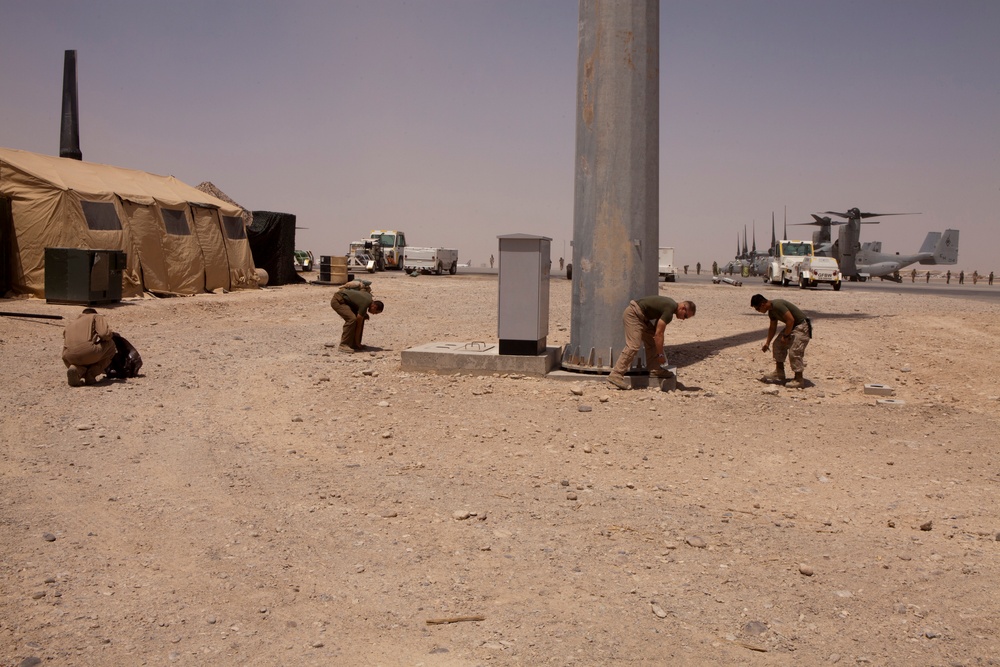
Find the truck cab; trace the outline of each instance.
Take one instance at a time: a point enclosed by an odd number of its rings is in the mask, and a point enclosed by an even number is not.
[[[396,230],[372,230],[370,237],[373,241],[377,241],[384,259],[384,269],[403,269],[403,260],[406,242],[404,233]]]
[[[764,280],[769,283],[776,284],[780,283],[786,287],[793,279],[796,265],[806,259],[814,256],[813,245],[811,241],[781,240],[775,246],[775,255],[771,257]]]

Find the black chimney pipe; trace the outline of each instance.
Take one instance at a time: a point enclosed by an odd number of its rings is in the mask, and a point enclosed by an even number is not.
[[[79,138],[79,121],[76,64],[76,50],[71,50],[65,50],[60,145],[60,157],[82,160]]]

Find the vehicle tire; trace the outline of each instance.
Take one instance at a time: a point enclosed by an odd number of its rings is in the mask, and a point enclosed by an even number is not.
[[[455,275],[457,272],[457,262],[453,262],[449,270],[450,275]]]
[[[573,279],[572,278],[572,274],[573,270],[572,265],[573,264],[569,263],[567,264],[566,265],[566,278],[569,280]]]
[[[808,281],[802,276],[800,276],[799,281],[799,285],[800,289],[805,289],[808,285]]]
[[[834,284],[833,282],[833,287],[834,291],[839,291],[841,287],[841,282],[835,282]]]
[[[443,267],[440,261],[437,264],[436,271],[436,275],[442,275],[443,273]]]
[[[784,277],[782,277],[781,282],[782,286],[787,287],[790,283],[789,279]]]

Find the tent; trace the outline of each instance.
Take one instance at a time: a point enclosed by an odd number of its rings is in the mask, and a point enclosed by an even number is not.
[[[240,208],[167,176],[0,147],[0,293],[8,291],[44,297],[44,256],[46,247],[120,250],[126,252],[126,268],[123,274],[122,296],[136,296],[145,291],[157,294],[192,294],[221,289],[258,288],[257,277]]]

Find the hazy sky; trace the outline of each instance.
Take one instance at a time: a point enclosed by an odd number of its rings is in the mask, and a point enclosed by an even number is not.
[[[290,212],[298,217],[298,247],[320,254],[340,254],[374,228],[403,229],[412,244],[457,247],[462,262],[484,263],[497,248],[497,235],[524,232],[552,237],[553,260],[570,257],[573,219],[578,3],[572,0],[152,1],[0,0],[0,146],[58,155],[64,50],[77,49],[83,159],[174,176],[194,186],[208,179],[248,209]],[[789,223],[810,221],[809,213],[858,207],[869,212],[921,212],[863,227],[862,240],[881,240],[885,251],[915,252],[929,230],[961,229],[960,268],[1000,271],[1000,3],[996,0],[664,0],[661,6],[660,242],[677,248],[677,264],[729,260],[736,251],[737,233],[756,222],[757,248],[769,245],[772,211],[781,229],[785,206]],[[808,237],[813,227],[789,228],[789,236]]]

